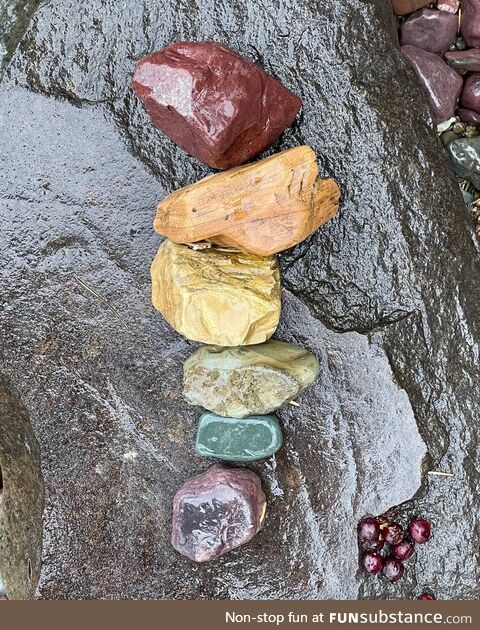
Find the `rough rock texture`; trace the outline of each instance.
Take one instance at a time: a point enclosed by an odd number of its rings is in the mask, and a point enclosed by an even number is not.
[[[401,48],[403,54],[412,67],[429,100],[432,113],[438,124],[454,116],[456,104],[464,83],[458,73],[447,65],[442,58],[435,54],[410,45],[406,45]]]
[[[318,374],[319,366],[317,358],[309,350],[274,339],[270,340],[262,344],[246,347],[219,348],[214,346],[203,346],[192,355],[184,364],[183,394],[190,404],[199,405],[220,415],[241,418],[253,414],[269,414],[295,398],[313,382]]]
[[[204,250],[198,250],[166,240],[161,245],[151,266],[152,288],[152,304],[176,330],[190,340],[221,346],[236,346],[262,343],[271,337],[277,328],[281,311],[279,266],[275,257],[260,257],[212,248]]]
[[[318,177],[317,157],[310,147],[300,146],[274,155],[256,162],[208,177],[176,191],[167,197],[158,204],[154,227],[157,232],[178,243],[193,243],[204,240],[260,256],[268,256],[289,248],[301,242],[335,214],[338,209],[340,193],[337,185],[332,178],[322,179]]]
[[[7,303],[0,311],[0,369],[12,376],[41,449],[45,497],[42,567],[36,595],[41,598],[121,597],[126,598],[343,598],[370,597],[411,598],[430,588],[440,598],[478,598],[478,567],[473,560],[479,548],[478,408],[480,304],[479,254],[460,192],[437,139],[425,96],[392,37],[392,13],[386,1],[326,0],[322,5],[301,1],[203,2],[201,6],[131,0],[52,0],[36,13],[0,89],[0,161],[0,210],[1,296]],[[160,197],[207,174],[207,170],[158,134],[128,88],[136,59],[168,43],[193,36],[220,40],[264,66],[304,100],[303,114],[274,149],[309,143],[319,155],[323,175],[337,178],[343,195],[341,210],[331,222],[282,258],[285,285],[283,321],[276,335],[311,349],[320,357],[321,378],[304,393],[301,406],[280,411],[286,444],[272,460],[249,466],[260,474],[270,504],[265,528],[246,546],[211,564],[196,567],[169,546],[172,497],[185,479],[205,470],[205,462],[191,450],[199,414],[181,400],[182,363],[195,348],[174,333],[150,305],[149,265],[159,245],[150,225]],[[394,586],[363,577],[358,570],[355,522],[366,513],[379,513],[416,495],[405,511],[430,517],[435,536],[412,557],[406,577]],[[416,424],[428,446],[427,468],[454,472],[453,478],[427,476],[418,495],[423,447]]]
[[[267,505],[260,478],[252,471],[241,468],[229,468],[216,464],[204,472],[186,481],[175,495],[173,503],[172,532],[171,542],[175,549],[192,560],[199,562],[211,561],[250,541],[262,528],[266,514]]]
[[[265,71],[226,46],[210,41],[175,42],[161,50],[146,56],[136,66],[132,84],[136,93],[143,102],[154,124],[189,153],[213,168],[226,169],[243,164],[267,147],[292,123],[301,106],[301,100]]]
[[[282,434],[278,419],[275,415],[250,416],[242,419],[222,417],[207,411],[200,417],[195,446],[196,451],[199,455],[218,458],[223,460],[241,462],[249,462],[264,459],[276,453],[282,445]]]
[[[457,33],[458,19],[455,14],[450,13],[433,9],[424,8],[408,17],[403,23],[401,27],[401,41],[402,45],[411,45],[436,54],[442,54],[447,51],[454,41]]]

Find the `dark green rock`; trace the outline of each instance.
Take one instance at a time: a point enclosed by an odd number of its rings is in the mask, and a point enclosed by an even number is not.
[[[480,190],[480,135],[472,138],[461,138],[450,143],[447,147],[448,152],[454,168],[457,175],[461,178],[469,180],[477,190]]]
[[[282,444],[282,432],[276,415],[254,416],[243,419],[227,418],[211,413],[204,413],[200,418],[196,441],[196,450],[199,455],[217,458],[230,461],[244,462],[253,461],[269,457],[279,450]]]

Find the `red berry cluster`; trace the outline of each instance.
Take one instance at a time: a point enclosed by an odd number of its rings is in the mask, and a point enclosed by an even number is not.
[[[415,543],[422,544],[428,541],[430,537],[430,525],[428,521],[420,516],[411,520],[408,527],[408,535],[400,525],[387,518],[380,517],[378,518],[368,517],[361,520],[357,527],[359,542],[362,552],[362,566],[366,572],[375,575],[380,573],[392,583],[397,581],[403,576],[405,568],[403,563],[411,557],[414,552]],[[432,595],[428,597],[435,599]]]

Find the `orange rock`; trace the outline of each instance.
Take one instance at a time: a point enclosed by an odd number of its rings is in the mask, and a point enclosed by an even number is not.
[[[206,240],[216,244],[259,256],[268,256],[286,249],[302,241],[337,212],[340,193],[335,180],[318,178],[318,167],[315,154],[309,146],[300,146],[274,155],[263,160],[210,176],[176,191],[165,198],[158,206],[154,227],[157,232],[178,243],[188,244]]]
[[[401,16],[411,13],[431,3],[432,0],[391,0],[392,9],[396,15]]]

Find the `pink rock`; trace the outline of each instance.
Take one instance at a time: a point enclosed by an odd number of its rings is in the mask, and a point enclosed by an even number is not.
[[[460,102],[463,108],[480,113],[480,72],[475,72],[468,76],[464,83]]]
[[[424,8],[414,13],[405,20],[401,28],[401,44],[414,46],[430,52],[441,54],[447,51],[454,41],[457,33],[458,21],[457,16],[453,14],[428,8]]]
[[[480,0],[461,0],[460,7],[462,11],[461,28],[461,34],[467,45],[472,48],[480,48]]]
[[[190,154],[214,168],[225,169],[245,163],[268,146],[292,123],[302,104],[301,100],[279,82],[250,61],[225,46],[213,41],[174,43],[141,59],[135,69],[132,84],[137,95],[142,101],[154,125]]]
[[[452,13],[457,13],[460,4],[460,0],[438,0],[437,3],[437,8],[441,11]]]
[[[480,49],[471,49],[463,51],[450,51],[444,54],[449,65],[459,71],[480,71]]]
[[[401,50],[406,59],[410,64],[427,94],[433,115],[437,123],[443,122],[454,115],[456,103],[460,94],[463,83],[462,78],[437,55],[412,46],[403,46]]]
[[[266,509],[266,498],[261,486],[260,480],[254,472],[241,468],[229,468],[216,464],[205,472],[186,481],[175,496],[173,504],[172,535],[171,541],[174,548],[182,554],[197,562],[202,562],[215,559],[252,539],[262,527]]]
[[[470,110],[462,108],[458,109],[458,114],[462,121],[468,124],[474,125],[475,126],[480,127],[480,114],[475,111]]]

